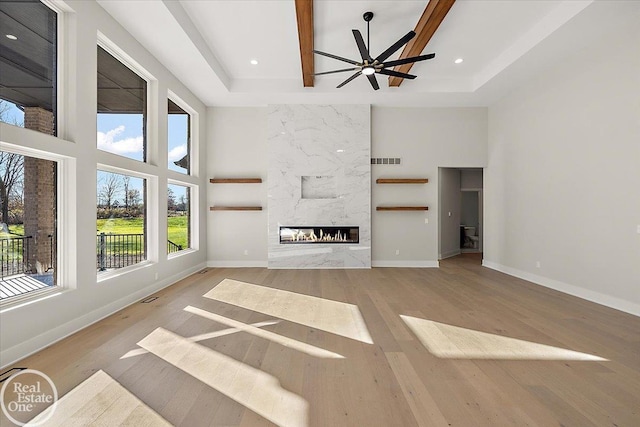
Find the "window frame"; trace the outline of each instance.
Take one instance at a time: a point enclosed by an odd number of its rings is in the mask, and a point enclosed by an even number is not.
[[[168,89],[166,99],[169,100],[181,108],[189,115],[189,139],[188,143],[189,165],[189,169],[188,173],[179,172],[168,168],[168,117],[169,115],[167,111],[167,141],[166,148],[167,158],[165,159],[164,166],[170,173],[174,173],[181,177],[198,177],[198,152],[199,142],[198,125],[199,121],[198,113],[185,101],[174,92]]]
[[[197,215],[197,204],[194,203],[194,198],[197,198],[198,186],[195,184],[187,183],[183,181],[179,181],[174,179],[167,179],[167,190],[169,185],[180,186],[189,188],[189,237],[188,235],[189,243],[189,247],[173,253],[166,253],[167,259],[170,259],[194,252],[198,250],[197,239],[197,223],[194,222],[194,219]],[[168,207],[168,203],[165,207],[165,217],[167,220],[167,233],[168,231],[168,217],[167,213]]]
[[[97,34],[96,53],[97,58],[98,47],[104,50],[115,59],[146,82],[146,108],[143,114],[143,160],[140,160],[99,149],[97,146],[97,139],[95,147],[98,152],[104,152],[116,156],[131,160],[141,164],[157,164],[153,160],[157,158],[157,146],[153,148],[153,144],[149,144],[150,140],[158,139],[151,124],[157,124],[157,115],[153,114],[154,109],[152,102],[155,98],[154,96],[156,79],[143,67],[123,50],[102,33],[99,30]],[[96,98],[96,125],[98,120],[97,103]],[[96,81],[96,95],[97,93],[97,79]],[[96,65],[96,78],[98,72]]]
[[[68,60],[69,56],[67,52],[68,46],[67,36],[69,32],[67,29],[68,21],[68,13],[73,11],[66,4],[52,0],[39,0],[41,4],[48,8],[56,14],[55,67],[55,77],[52,104],[55,104],[54,111],[54,134],[52,136],[62,139],[68,140],[67,109],[67,90],[66,79],[68,75]],[[9,123],[2,123],[13,126]],[[60,102],[60,100],[65,100],[65,102]]]
[[[169,137],[170,133],[169,120],[172,114],[170,114],[167,110],[167,160],[165,165],[168,170],[175,172],[179,174],[187,176],[191,176],[192,164],[192,160],[191,149],[193,137],[192,119],[193,115],[188,111],[183,106],[182,102],[175,101],[175,95],[171,95],[167,97],[167,100],[173,103],[179,107],[184,111],[187,116],[188,125],[187,130],[187,155],[189,163],[189,167],[187,168],[187,172],[183,172],[172,169],[170,167],[168,156],[170,151],[169,144]],[[170,95],[172,93],[169,91]]]
[[[157,206],[157,177],[150,174],[101,163],[96,164],[96,193],[97,191],[97,176],[98,172],[106,172],[123,175],[146,180],[146,188],[145,213],[144,220],[146,232],[145,238],[147,258],[141,262],[128,266],[107,271],[96,271],[97,282],[98,284],[112,278],[120,276],[129,272],[144,268],[156,264],[158,259],[156,246],[158,238],[157,234],[157,220],[154,221],[152,217],[157,217],[157,211],[152,207]],[[97,204],[96,206],[96,221],[97,219]]]
[[[97,148],[97,140],[94,146],[97,154],[96,173],[96,192],[97,190],[97,175],[98,171],[110,172],[145,179],[146,185],[145,219],[147,254],[147,259],[139,263],[121,268],[103,272],[96,270],[96,284],[99,285],[126,274],[156,265],[159,259],[158,251],[159,231],[158,187],[159,179],[157,164],[158,155],[157,130],[158,125],[157,102],[158,83],[156,78],[103,33],[98,31],[95,51],[97,56],[97,48],[100,47],[141,78],[146,81],[146,110],[145,125],[146,129],[145,146],[145,161],[141,161],[106,151]],[[96,104],[96,124],[97,122],[97,102]],[[97,220],[97,211],[95,216]]]
[[[56,263],[54,268],[55,284],[49,289],[43,289],[12,297],[0,302],[0,314],[13,309],[60,294],[66,290],[74,289],[72,276],[73,272],[69,265],[71,256],[75,259],[76,253],[71,244],[71,232],[74,228],[68,214],[73,208],[69,202],[75,198],[75,187],[71,188],[75,171],[75,159],[70,157],[10,143],[0,139],[0,151],[7,152],[29,157],[50,161],[56,163],[56,215],[54,219],[56,238]],[[51,138],[58,140],[54,135],[35,133],[43,136],[47,139]],[[12,126],[3,123],[2,126]]]

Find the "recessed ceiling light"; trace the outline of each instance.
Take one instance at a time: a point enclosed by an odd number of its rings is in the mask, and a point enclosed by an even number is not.
[[[339,149],[335,151],[339,153],[341,153],[345,151],[343,149]]]
[[[255,65],[259,64],[257,63],[259,62],[255,59],[251,59],[253,60],[250,60],[250,64]]]
[[[455,64],[459,64],[463,62],[463,59],[461,58],[459,58],[454,61]]]
[[[6,34],[6,37],[11,40],[17,40],[17,36],[16,36],[12,34]]]

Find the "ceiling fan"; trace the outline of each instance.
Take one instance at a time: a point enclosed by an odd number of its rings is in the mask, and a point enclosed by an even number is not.
[[[316,76],[351,71],[357,71],[336,87],[339,89],[362,74],[366,75],[370,83],[374,90],[378,90],[379,86],[375,74],[377,73],[385,75],[409,79],[415,79],[417,76],[392,70],[387,68],[410,63],[431,59],[435,57],[435,53],[389,61],[385,63],[385,60],[395,53],[399,49],[417,35],[414,31],[410,31],[378,56],[376,58],[372,58],[369,52],[369,23],[374,16],[373,12],[365,12],[362,17],[367,23],[367,45],[365,45],[363,37],[359,30],[355,29],[352,30],[356,44],[359,50],[362,60],[361,62],[342,57],[316,50],[314,50],[314,53],[348,63],[356,67],[317,73],[313,74]]]

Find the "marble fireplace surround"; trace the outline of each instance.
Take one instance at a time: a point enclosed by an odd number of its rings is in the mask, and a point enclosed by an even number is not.
[[[268,268],[371,268],[371,199],[370,156],[370,105],[271,105],[268,109],[268,153],[269,157],[268,178]],[[280,243],[280,227],[295,225],[300,228],[310,228],[318,225],[338,227],[358,227],[359,242],[353,243],[316,242],[312,243]]]

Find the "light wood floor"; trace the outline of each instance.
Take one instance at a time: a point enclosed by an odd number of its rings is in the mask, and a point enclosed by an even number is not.
[[[156,301],[132,306],[16,364],[45,372],[53,379],[62,397],[94,375],[106,385],[117,381],[133,406],[140,400],[153,415],[179,426],[464,426],[640,426],[640,318],[575,298],[481,267],[479,254],[465,254],[442,262],[439,269],[376,268],[369,270],[325,270],[209,269],[160,292]]]

